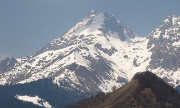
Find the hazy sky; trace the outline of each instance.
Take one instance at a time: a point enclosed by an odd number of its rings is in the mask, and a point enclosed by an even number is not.
[[[180,16],[180,0],[0,0],[0,54],[9,55],[16,57],[26,56],[26,55],[35,53],[36,51],[40,49],[46,44],[52,40],[62,35],[63,34],[74,25],[86,16],[92,8],[96,13],[105,11],[113,15],[118,19],[132,28],[135,33],[141,36],[146,36],[166,18],[170,15],[175,15]]]

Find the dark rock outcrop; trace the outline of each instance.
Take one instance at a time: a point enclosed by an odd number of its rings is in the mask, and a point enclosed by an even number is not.
[[[16,62],[17,64],[17,60],[14,58],[9,58],[7,57],[6,59],[1,61],[0,64],[0,73],[1,73],[8,70],[10,68],[14,66],[15,64]]]
[[[177,90],[172,87],[171,87],[168,85],[161,79],[154,74],[150,72],[146,71],[148,72],[138,73],[137,73],[129,83],[122,87],[114,91],[115,92],[105,94],[103,93],[98,94],[96,97],[91,97],[90,99],[84,100],[80,102],[73,106],[68,106],[71,108],[179,108],[180,106],[180,95],[177,91]]]

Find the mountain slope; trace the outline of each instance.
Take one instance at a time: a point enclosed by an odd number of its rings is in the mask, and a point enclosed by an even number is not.
[[[24,107],[17,107],[20,108],[24,108],[25,106],[26,104],[30,106],[27,107],[35,108],[44,107],[49,108],[53,107],[54,108],[60,107],[61,108],[68,104],[73,104],[83,99],[85,99],[91,96],[92,94],[92,93],[90,94],[82,92],[77,88],[70,88],[70,86],[68,84],[62,83],[60,88],[57,84],[54,84],[52,80],[53,79],[40,79],[42,80],[34,81],[29,83],[12,85],[8,85],[0,86],[1,95],[0,96],[0,106],[3,105],[4,105],[5,108],[12,108],[12,106],[10,107],[7,106],[12,104],[14,104],[18,106],[23,105],[24,105]],[[33,107],[33,104],[28,103],[25,103],[25,101],[27,101],[35,103]],[[35,102],[37,98],[40,98],[36,101],[38,102]]]
[[[122,44],[127,42],[123,42],[128,38],[124,34],[124,29],[122,25],[119,21],[115,19],[115,17],[106,13],[100,13],[96,15],[92,13],[87,17],[77,24],[71,29],[63,36],[52,41],[34,55],[30,57],[26,57],[17,59],[18,63],[9,71],[4,73],[0,76],[1,84],[5,84],[10,83],[14,84],[19,83],[24,83],[34,81],[45,78],[49,77],[53,78],[55,83],[59,84],[59,82],[65,82],[69,83],[72,87],[82,89],[83,91],[92,92],[103,91],[105,92],[110,90],[112,86],[120,86],[128,82],[128,74],[119,69],[118,64],[111,60],[111,59],[116,57],[118,53],[118,48],[117,44]],[[108,84],[111,83],[111,85]]]
[[[17,62],[15,58],[9,58],[7,57],[6,59],[1,61],[0,64],[0,73],[2,73],[9,70],[6,69],[11,69],[11,67],[13,67]]]
[[[147,38],[149,40],[148,43],[148,49],[152,52],[150,64],[148,67],[150,69],[155,72],[161,77],[168,83],[173,86],[176,86],[180,84],[180,61],[180,21],[180,17],[176,16],[172,15],[174,16],[170,16],[165,20],[163,21],[161,25],[152,32],[151,33]]]
[[[148,48],[151,48],[152,53],[153,51],[152,59],[150,63],[153,64],[157,64],[152,67],[154,68],[159,68],[159,67],[163,68],[167,70],[172,70],[177,71],[179,68],[180,60],[179,56],[180,46],[180,17],[174,16],[170,16],[165,20],[164,20],[162,24],[156,29],[148,36],[149,41],[148,44]],[[170,61],[172,61],[168,64],[166,63]],[[153,47],[154,46],[156,47]]]
[[[150,72],[145,72],[136,74],[130,82],[124,86],[116,90],[111,93],[98,95],[97,96],[80,102],[76,105],[69,107],[72,108],[106,108],[104,107],[113,108],[131,108],[129,107],[138,108],[136,107],[141,108],[147,107],[154,108],[162,108],[160,107],[167,108],[176,108],[180,107],[180,94],[174,89],[168,85],[161,79],[154,74]]]
[[[73,93],[77,93],[82,94],[82,97],[85,98],[89,97],[90,95],[94,95],[100,92],[111,92],[113,87],[120,87],[125,84],[128,83],[133,76],[136,72],[149,70],[156,74],[160,77],[164,79],[164,81],[174,87],[180,85],[179,49],[178,44],[179,46],[179,17],[175,18],[176,16],[170,17],[166,20],[156,29],[147,37],[139,37],[134,34],[126,25],[116,19],[113,15],[109,15],[107,12],[96,14],[94,12],[90,12],[90,14],[81,21],[71,28],[67,33],[62,36],[58,38],[53,40],[38,51],[33,55],[15,59],[14,61],[9,62],[9,60],[0,64],[0,85],[8,85],[25,84],[42,79],[48,78],[52,79],[52,83],[57,84],[62,90],[69,91]],[[165,33],[166,35],[162,34]]]
[[[11,92],[6,91],[6,90],[1,87],[0,88],[0,108],[43,108],[37,105],[35,105],[29,102],[24,102],[19,100],[15,98],[15,96],[11,94]]]

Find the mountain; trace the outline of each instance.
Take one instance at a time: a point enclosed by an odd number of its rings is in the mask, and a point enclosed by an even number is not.
[[[151,52],[153,52],[151,59],[152,59],[150,64],[157,64],[151,68],[163,68],[167,70],[171,70],[176,71],[179,69],[180,60],[179,55],[180,47],[180,17],[174,16],[169,16],[166,20],[162,21],[164,22],[148,36],[149,41],[148,44],[148,48],[152,47]],[[153,47],[154,46],[155,46],[157,47]],[[167,63],[168,61],[168,65]]]
[[[117,19],[112,15],[110,15],[106,12],[96,14],[95,12],[90,12],[88,16],[78,23],[62,36],[53,40],[31,56],[13,59],[11,63],[9,59],[0,63],[0,85],[9,85],[15,87],[14,85],[20,84],[24,85],[44,79],[51,79],[53,87],[62,91],[70,91],[73,93],[80,94],[75,97],[71,97],[72,101],[59,99],[53,104],[47,100],[51,99],[41,98],[46,100],[53,106],[59,104],[63,105],[78,102],[76,101],[95,95],[100,92],[111,92],[113,87],[120,87],[129,82],[136,72],[149,70],[162,78],[165,82],[174,87],[180,85],[180,68],[178,64],[179,62],[179,40],[179,17],[173,16],[169,17],[156,29],[147,37],[139,37],[126,25]],[[63,93],[56,96],[62,95],[65,97],[69,97],[69,93]],[[39,93],[34,94],[40,98],[41,97]],[[23,96],[29,96],[28,94],[24,93]],[[166,36],[173,37],[166,39]],[[53,90],[52,93],[56,93],[56,90]],[[33,87],[38,89],[38,86]],[[50,95],[49,98],[53,99]],[[57,84],[59,88],[56,88]],[[49,95],[48,93],[44,95]],[[159,32],[163,33],[158,34]]]
[[[65,35],[58,38],[52,41],[32,56],[15,59],[19,62],[9,71],[5,72],[0,75],[1,84],[5,84],[12,83],[10,84],[25,83],[35,81],[39,79],[48,78],[52,78],[54,83],[59,84],[60,82],[69,83],[70,87],[77,88],[85,92],[91,92],[96,93],[100,91],[109,91],[114,85],[119,86],[128,82],[128,74],[121,70],[117,64],[118,61],[113,61],[110,59],[116,59],[118,55],[119,46],[124,43],[126,43],[126,39],[128,38],[124,33],[124,29],[122,24],[113,16],[108,14],[107,12],[97,14],[91,13],[85,18],[68,31]],[[109,85],[111,82],[113,85]]]
[[[165,20],[163,21],[161,25],[152,32],[150,34],[147,38],[149,40],[148,43],[148,49],[152,52],[150,64],[148,67],[152,70],[155,71],[157,71],[157,74],[161,76],[164,80],[170,84],[170,85],[175,86],[180,84],[180,79],[179,81],[180,75],[180,52],[180,17],[176,16],[172,15],[174,16],[170,16]]]
[[[117,54],[113,55],[118,52],[118,44],[123,44],[129,37],[124,34],[124,30],[123,26],[115,17],[105,12],[97,14],[91,13],[85,18],[68,31],[65,35],[56,39],[52,41],[37,52],[34,55],[20,58],[17,58],[17,63],[7,71],[1,73],[0,78],[0,83],[3,85],[11,84],[15,85],[19,84],[26,85],[31,82],[46,78],[51,78],[53,83],[58,85],[57,90],[61,91],[59,96],[63,96],[63,98],[57,99],[54,104],[50,102],[49,99],[43,98],[49,102],[53,107],[59,104],[63,107],[63,105],[72,103],[72,104],[82,99],[95,95],[101,91],[105,92],[110,91],[113,86],[117,86],[119,87],[128,82],[128,76],[126,73],[119,69],[118,64],[111,60],[116,58]],[[43,90],[37,86],[33,87],[38,89],[37,91]],[[29,92],[23,94],[23,96],[29,96]],[[41,97],[41,94],[35,92],[34,94]],[[46,95],[52,100],[53,98],[47,93]],[[56,90],[51,91],[54,95]],[[63,91],[69,91],[68,93],[64,93]],[[65,97],[69,97],[71,98],[64,98]],[[74,94],[69,94],[73,92]],[[75,94],[79,94],[75,96]],[[71,95],[75,97],[69,96]],[[15,86],[12,87],[15,88]]]
[[[0,64],[0,73],[3,73],[5,71],[9,71],[6,69],[11,69],[11,67],[16,66],[14,65],[18,62],[17,61],[15,58],[11,58],[7,57],[6,59],[1,61]]]
[[[168,85],[160,78],[151,72],[146,71],[146,72],[141,73],[137,73],[128,84],[125,85],[118,89],[117,89],[110,93],[106,94],[101,93],[94,97],[84,100],[73,106],[68,106],[71,108],[179,108],[180,106],[180,95],[177,91],[177,90]]]

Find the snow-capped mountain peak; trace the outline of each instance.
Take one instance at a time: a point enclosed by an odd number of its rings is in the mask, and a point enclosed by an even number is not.
[[[160,26],[153,31],[151,33],[148,37],[149,38],[154,38],[155,40],[161,38],[170,39],[168,40],[177,41],[180,37],[179,38],[180,23],[180,17],[173,15],[171,16],[170,16],[162,22]]]
[[[180,25],[180,17],[179,16],[171,15],[172,16],[167,16],[169,17],[162,22],[166,23],[170,23],[174,25]]]
[[[106,12],[95,14],[94,12],[90,12],[90,14],[81,21],[78,23],[68,31],[65,35],[53,40],[42,49],[35,54],[39,54],[46,51],[52,50],[56,50],[64,48],[78,43],[82,43],[90,45],[91,44],[95,44],[101,39],[104,37],[103,41],[104,40],[108,40],[108,37],[115,38],[120,39],[118,40],[124,41],[128,38],[127,35],[124,34],[124,27],[114,16],[110,15]]]
[[[171,77],[177,76],[178,78],[180,75],[179,71],[180,63],[180,57],[179,59],[180,53],[179,54],[180,48],[180,17],[173,15],[171,16],[170,16],[161,23],[159,27],[158,27],[152,32],[150,34],[147,38],[149,40],[148,45],[148,49],[152,52],[151,61],[149,67],[153,70],[157,71],[158,74],[162,74],[160,75],[165,78],[162,79],[166,79],[169,74],[171,74]],[[179,81],[175,81],[176,77],[174,78],[170,78],[168,79],[175,80],[170,84],[174,86],[179,85]],[[166,80],[166,82],[171,82],[168,80]]]
[[[91,34],[101,34],[103,33],[104,35],[108,35],[108,32],[114,33],[113,32],[119,33],[118,34],[120,38],[120,39],[124,41],[125,39],[122,23],[121,25],[119,22],[114,16],[110,15],[106,12],[101,13],[97,14],[93,13],[95,12],[90,12],[90,14],[84,19],[75,26],[69,30],[70,31],[65,34],[68,35],[74,33],[82,35]]]
[[[82,85],[80,79],[84,79],[88,82],[91,82],[91,86],[95,86],[102,85],[98,87],[97,86],[97,90],[102,89],[105,91],[109,91],[112,85],[107,85],[107,83],[101,80],[108,78],[108,82],[113,83],[117,86],[120,86],[126,82],[127,82],[128,78],[127,74],[123,73],[118,67],[114,61],[111,61],[111,59],[117,56],[117,52],[119,48],[118,44],[124,43],[125,38],[123,25],[113,16],[105,12],[97,14],[91,11],[89,15],[80,22],[73,27],[64,35],[56,39],[55,39],[45,46],[39,51],[34,55],[28,58],[22,58],[18,59],[19,64],[15,65],[15,66],[10,72],[6,72],[5,75],[6,76],[12,75],[14,80],[9,80],[10,77],[6,79],[1,79],[2,84],[5,84],[6,82],[15,84],[18,83],[24,83],[38,80],[44,78],[49,77],[53,78],[56,83],[60,85],[63,81],[72,84],[78,85]],[[124,78],[122,83],[118,83],[113,79],[118,80]],[[92,87],[86,87],[82,89],[88,90],[92,89]],[[17,79],[19,75],[24,76],[22,79]],[[89,78],[85,78],[84,74],[89,74]],[[109,87],[108,89],[104,89],[104,84]],[[118,76],[124,76],[121,78]],[[90,85],[85,84],[86,86]],[[99,77],[95,76],[98,75]],[[93,81],[96,80],[96,82]]]
[[[40,79],[49,78],[63,90],[75,91],[79,93],[89,94],[93,95],[101,91],[106,92],[111,91],[113,86],[119,87],[123,85],[129,81],[135,73],[143,71],[150,70],[155,73],[162,78],[168,83],[174,87],[180,84],[180,70],[179,66],[180,62],[180,46],[180,34],[179,17],[174,16],[167,19],[147,37],[139,37],[134,34],[126,25],[119,21],[112,15],[110,15],[106,12],[96,14],[91,11],[89,15],[82,20],[73,27],[64,35],[58,38],[53,40],[32,56],[20,58],[16,59],[12,66],[2,73],[0,73],[0,84],[23,84],[29,82],[36,81]]]

